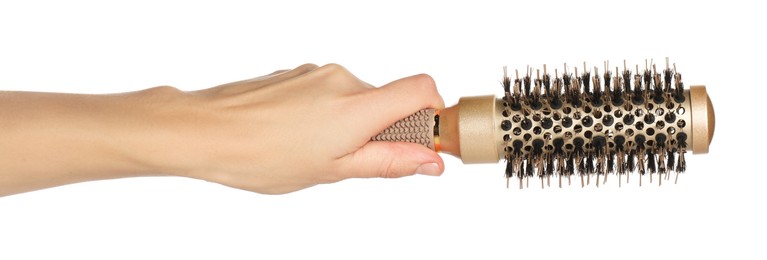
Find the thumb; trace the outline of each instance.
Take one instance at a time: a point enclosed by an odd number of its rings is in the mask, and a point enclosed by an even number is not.
[[[441,157],[435,152],[424,146],[412,143],[400,142],[371,141],[366,144],[356,151],[339,159],[340,167],[340,174],[345,178],[369,178],[373,177],[394,178],[412,175],[416,173],[427,175],[437,176],[441,175],[444,169],[444,163]]]

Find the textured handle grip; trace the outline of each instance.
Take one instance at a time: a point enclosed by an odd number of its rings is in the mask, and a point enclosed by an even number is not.
[[[435,109],[423,109],[397,122],[383,131],[371,139],[374,141],[407,142],[420,144],[428,147],[433,150],[435,148],[434,143]]]

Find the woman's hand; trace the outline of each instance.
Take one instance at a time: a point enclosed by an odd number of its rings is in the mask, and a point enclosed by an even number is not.
[[[399,177],[419,173],[438,176],[443,171],[444,165],[440,157],[433,151],[420,145],[407,143],[371,142],[371,138],[393,123],[423,108],[442,108],[444,104],[435,87],[434,81],[428,75],[418,75],[397,80],[379,88],[375,88],[357,78],[344,68],[334,63],[320,67],[309,64],[287,71],[278,71],[269,75],[190,93],[179,93],[180,106],[196,111],[181,119],[168,118],[171,127],[178,131],[166,153],[176,155],[170,160],[180,162],[175,174],[219,183],[229,186],[261,193],[275,194],[291,192],[319,184],[336,182],[347,178],[362,177]]]

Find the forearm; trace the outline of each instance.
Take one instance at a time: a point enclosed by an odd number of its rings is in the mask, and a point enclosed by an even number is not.
[[[156,89],[116,95],[86,95],[22,92],[0,92],[0,196],[84,181],[161,174],[165,171],[159,157],[151,157],[164,152],[158,150],[163,144],[161,140],[162,135],[153,124],[160,122],[154,118],[164,98],[156,93],[165,91]]]

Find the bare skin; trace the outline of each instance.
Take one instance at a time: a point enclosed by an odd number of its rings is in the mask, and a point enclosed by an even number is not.
[[[0,91],[0,196],[86,181],[142,176],[181,176],[204,180],[264,194],[283,194],[320,184],[337,182],[348,178],[399,177],[415,174],[440,175],[445,167],[442,160],[435,152],[417,144],[368,141],[371,137],[398,120],[422,108],[442,108],[444,104],[431,78],[425,74],[407,77],[376,88],[360,80],[343,67],[333,64],[322,66],[307,64],[288,71],[278,71],[269,75],[192,92],[184,92],[165,86],[135,92],[109,95],[91,95]]]

